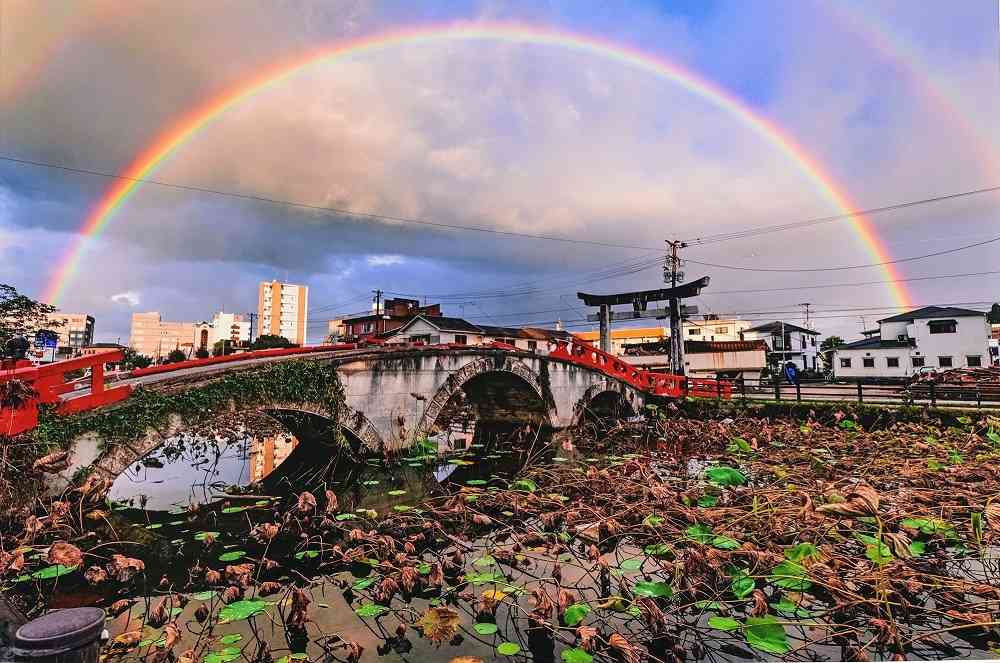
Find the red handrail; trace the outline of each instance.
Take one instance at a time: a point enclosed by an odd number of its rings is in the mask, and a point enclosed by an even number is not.
[[[8,383],[16,380],[24,382],[35,392],[34,396],[26,400],[17,407],[0,408],[0,435],[13,436],[34,428],[38,421],[38,406],[42,404],[57,404],[57,411],[64,414],[82,411],[123,400],[131,394],[133,387],[126,385],[106,389],[104,374],[105,364],[120,362],[125,354],[119,350],[85,356],[38,366],[23,366],[0,371],[0,383]],[[75,399],[63,400],[59,397],[74,390],[76,381],[70,382],[66,380],[65,373],[89,368],[91,372],[89,380],[90,392]]]
[[[587,343],[575,339],[571,341],[558,341],[556,349],[549,353],[550,357],[563,359],[596,370],[625,382],[644,392],[663,397],[678,398],[688,395],[695,396],[730,399],[732,392],[732,382],[701,378],[688,378],[672,374],[659,373],[638,368],[609,353],[603,351]]]

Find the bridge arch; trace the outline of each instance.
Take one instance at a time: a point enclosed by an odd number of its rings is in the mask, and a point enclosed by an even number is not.
[[[540,376],[525,363],[513,357],[505,355],[499,355],[495,357],[485,357],[469,362],[450,375],[427,403],[417,427],[417,435],[423,435],[432,430],[448,403],[471,382],[482,376],[499,373],[514,376],[536,396],[541,404],[545,424],[552,426],[556,416],[555,405],[552,395]]]
[[[609,414],[616,417],[637,415],[641,409],[643,401],[642,394],[630,386],[616,380],[604,379],[586,389],[574,407],[572,422],[572,426],[581,425],[589,416],[596,415]]]
[[[333,423],[337,422],[352,453],[358,455],[366,450],[379,450],[383,444],[382,437],[368,418],[362,413],[346,407],[339,415],[320,403],[304,401],[300,402],[275,401],[241,409],[231,408],[206,421],[198,422],[198,428],[210,427],[213,423],[242,416],[264,416],[300,439],[307,436],[295,420],[303,416],[314,417]],[[157,430],[150,430],[138,439],[127,442],[119,442],[102,453],[95,454],[91,467],[111,480],[117,479],[127,469],[166,444],[169,439],[183,433],[189,426],[180,416],[170,416],[169,424]],[[77,445],[86,442],[99,448],[101,443],[92,435],[84,435]]]

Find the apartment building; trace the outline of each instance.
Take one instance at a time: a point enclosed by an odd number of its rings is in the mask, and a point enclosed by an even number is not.
[[[308,286],[292,284],[276,281],[260,282],[258,301],[258,336],[267,335],[283,336],[294,344],[305,345],[307,336]]]
[[[229,341],[234,347],[248,344],[250,340],[251,324],[242,314],[220,312],[215,313],[211,321],[204,321],[196,324],[197,349],[211,350],[218,341]]]
[[[51,329],[58,335],[58,345],[57,354],[66,355],[76,354],[80,349],[93,343],[95,319],[90,314],[54,312],[46,316]]]
[[[196,334],[197,324],[190,322],[169,322],[163,321],[159,312],[154,311],[142,313],[132,313],[131,328],[129,346],[137,353],[158,361],[168,355],[171,351],[178,349],[190,356],[196,348]]]
[[[745,329],[742,333],[744,340],[762,340],[766,343],[773,370],[779,370],[790,362],[800,371],[817,371],[820,366],[818,359],[819,353],[818,344],[819,332],[784,321],[774,321]]]

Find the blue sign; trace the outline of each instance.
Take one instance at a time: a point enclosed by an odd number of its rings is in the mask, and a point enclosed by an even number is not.
[[[790,384],[797,384],[798,374],[796,365],[790,362],[786,364],[784,370],[785,376]]]
[[[48,349],[57,347],[59,338],[58,334],[50,330],[39,330],[35,336],[35,347],[40,347]]]

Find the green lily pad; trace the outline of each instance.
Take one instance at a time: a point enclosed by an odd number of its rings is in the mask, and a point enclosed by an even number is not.
[[[355,609],[355,613],[359,616],[364,617],[379,617],[390,610],[384,606],[372,603],[367,603]]]
[[[746,575],[741,575],[733,579],[730,589],[738,599],[744,599],[751,595],[756,588],[756,584],[754,579]]]
[[[221,650],[212,652],[205,656],[204,663],[228,663],[240,657],[241,651],[238,647],[227,646]]]
[[[667,556],[673,551],[667,544],[659,543],[657,544],[653,544],[647,545],[644,549],[644,553],[650,556],[658,557]]]
[[[773,568],[771,573],[768,577],[769,581],[780,588],[796,591],[803,591],[809,589],[812,585],[807,576],[805,568],[796,562],[786,560]]]
[[[716,506],[718,503],[718,497],[713,495],[704,495],[697,500],[698,506],[705,508],[710,508]]]
[[[219,615],[220,622],[230,622],[245,619],[264,611],[269,603],[261,599],[244,599],[236,601],[225,606],[220,610]]]
[[[224,553],[218,556],[218,560],[224,562],[228,562],[235,561],[240,559],[246,555],[246,551],[237,550]]]
[[[563,617],[566,625],[572,627],[578,625],[591,611],[589,605],[582,603],[576,603],[569,606],[564,613]]]
[[[503,642],[497,646],[496,650],[499,654],[507,656],[512,656],[517,654],[522,650],[519,644],[511,642]]]
[[[203,541],[208,537],[216,539],[220,536],[220,532],[201,531],[196,533],[193,538],[196,540]]]
[[[466,481],[466,485],[473,486],[480,486],[485,485],[489,482],[483,479],[471,479]]]
[[[644,526],[645,525],[651,527],[656,527],[660,525],[665,521],[664,517],[653,514],[649,514],[651,515],[646,516],[642,522]]]
[[[640,581],[635,584],[633,588],[633,593],[638,597],[661,598],[669,598],[673,592],[669,585],[663,582]]]
[[[473,624],[473,628],[479,635],[490,635],[495,634],[498,630],[498,626],[494,623],[485,623],[481,622]]]
[[[335,521],[345,521],[354,519],[356,515],[349,513],[342,513],[335,516]]]
[[[487,573],[481,573],[465,574],[465,580],[477,586],[492,583],[506,583],[507,579],[503,574],[496,572],[491,572]]]
[[[811,543],[806,542],[797,544],[785,549],[784,554],[789,561],[796,562],[800,562],[804,559],[808,558],[819,559],[819,551],[815,545]]]
[[[407,491],[400,489],[395,489],[387,492],[387,495],[392,496],[398,496],[405,495]]]
[[[219,643],[225,645],[230,645],[239,642],[243,639],[242,635],[238,633],[234,633],[225,635],[219,639]]]
[[[730,631],[737,630],[742,627],[741,623],[733,618],[716,615],[714,615],[708,618],[708,625],[712,628],[724,631]]]
[[[250,507],[244,506],[229,506],[231,507],[226,507],[221,510],[222,514],[227,514],[238,513],[246,510]]]
[[[196,600],[203,601],[207,601],[213,599],[217,594],[217,592],[212,590],[208,590],[206,591],[198,592],[191,595],[191,598]]]
[[[751,646],[762,651],[780,656],[788,653],[791,649],[787,636],[783,627],[773,615],[767,615],[760,617],[748,617],[746,621],[745,638],[747,643]]]
[[[619,568],[624,571],[637,571],[642,568],[643,563],[643,559],[634,558],[624,560],[619,564]]]
[[[578,647],[564,649],[561,653],[561,657],[564,663],[592,663],[593,659],[593,656],[585,650]]]
[[[728,486],[745,485],[747,481],[745,476],[737,469],[726,466],[717,466],[706,469],[705,474],[709,481],[720,486]]]
[[[520,479],[510,484],[511,490],[518,490],[528,492],[535,492],[537,489],[537,484],[533,481],[529,479]]]
[[[712,529],[703,524],[696,524],[688,527],[685,531],[686,535],[699,543],[708,544],[716,536]]]
[[[31,579],[36,580],[44,580],[57,578],[75,571],[79,567],[75,566],[67,566],[60,564],[53,565],[43,568],[30,574]]]

